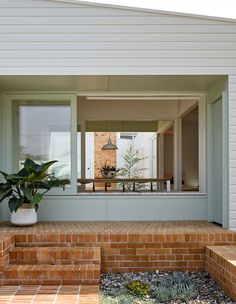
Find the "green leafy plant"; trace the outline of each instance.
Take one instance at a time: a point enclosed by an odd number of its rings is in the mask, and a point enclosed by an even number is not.
[[[61,180],[55,177],[53,173],[48,173],[48,169],[58,161],[52,161],[46,162],[40,165],[36,163],[30,159],[26,159],[23,164],[23,168],[16,174],[8,174],[4,172],[0,171],[1,174],[6,182],[0,183],[0,202],[2,202],[6,199],[8,199],[9,208],[11,212],[16,212],[23,204],[27,204],[31,207],[34,207],[37,212],[39,204],[42,200],[45,194],[53,188],[57,187],[61,187],[64,189],[65,185],[70,182],[67,180]]]
[[[128,290],[131,295],[136,296],[145,296],[149,295],[150,291],[150,285],[148,284],[142,283],[141,281],[135,280],[133,281],[132,281],[125,286]]]

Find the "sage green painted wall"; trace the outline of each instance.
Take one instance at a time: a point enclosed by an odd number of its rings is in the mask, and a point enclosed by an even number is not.
[[[207,103],[211,103],[215,101],[220,97],[222,92],[228,90],[228,77],[224,76],[226,77],[223,77],[217,81],[211,86],[209,88],[206,95],[207,99]]]
[[[207,220],[207,197],[204,195],[167,195],[149,195],[140,194],[136,195],[85,195],[74,197],[49,197],[41,204],[39,211],[39,220],[47,221],[50,220],[54,221],[59,220],[81,220],[88,221],[94,220],[98,221],[111,220],[178,220]]]
[[[2,95],[2,92],[0,92],[0,168],[2,171],[3,167],[3,151],[4,147],[3,140],[4,127],[3,114]],[[5,213],[3,209],[5,209],[3,204],[1,204],[0,207],[0,220],[3,220],[5,217]],[[1,178],[0,176],[0,180],[1,182]]]
[[[210,221],[214,220],[213,216],[214,202],[212,194],[214,190],[213,185],[213,177],[212,179],[213,169],[212,157],[213,149],[212,151],[213,146],[212,137],[213,133],[212,126],[212,104],[220,98],[222,98],[223,111],[222,116],[222,128],[223,140],[222,144],[223,164],[222,169],[223,167],[223,196],[222,194],[223,200],[223,225],[225,228],[229,226],[229,166],[228,131],[229,133],[228,126],[228,81],[227,77],[225,77],[218,81],[212,86],[209,89],[206,96],[207,102],[206,106],[207,120],[207,143],[206,147],[207,151],[207,182],[208,204],[208,220]]]
[[[2,168],[3,164],[3,115],[2,98],[2,94],[0,91],[0,168]]]

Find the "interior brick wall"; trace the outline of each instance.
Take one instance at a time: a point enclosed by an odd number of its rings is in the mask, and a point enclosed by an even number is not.
[[[100,173],[100,168],[106,163],[108,165],[116,167],[117,163],[116,156],[116,151],[102,150],[103,145],[107,143],[109,137],[109,133],[107,132],[95,132],[94,135],[94,177],[97,178],[102,178],[101,174]],[[116,144],[116,133],[111,131],[110,135],[112,142],[112,143]],[[96,189],[100,189],[98,188],[104,189],[104,185],[105,184],[101,183],[102,184],[96,183]],[[111,184],[111,187],[107,188],[109,189],[115,189],[116,185],[115,184]]]

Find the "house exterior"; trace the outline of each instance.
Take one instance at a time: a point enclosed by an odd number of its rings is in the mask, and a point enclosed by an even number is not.
[[[36,155],[37,142],[33,150],[31,142],[36,142],[41,138],[35,133],[40,125],[46,125],[50,118],[53,137],[44,139],[44,149],[48,147],[69,147],[69,158],[64,161],[70,172],[71,186],[64,192],[51,193],[39,209],[39,219],[47,220],[205,220],[217,222],[236,231],[236,65],[236,21],[232,20],[137,9],[68,0],[61,1],[43,0],[21,0],[20,6],[18,0],[1,0],[0,5],[0,143],[0,158],[1,170],[10,172],[18,169],[20,159],[19,154],[23,146],[25,133],[19,134],[19,130],[27,130],[27,139],[31,147],[24,155]],[[162,192],[144,193],[104,193],[78,192],[77,178],[80,171],[83,178],[86,170],[86,131],[113,131],[96,121],[117,121],[117,132],[124,131],[133,132],[154,130],[152,123],[155,119],[158,123],[158,134],[170,132],[174,134],[172,155],[168,164],[173,161],[174,190],[169,193]],[[187,157],[183,157],[183,128],[182,119],[197,105],[198,141],[194,151],[198,150],[198,191],[182,192],[183,164]],[[160,135],[158,147],[159,151],[157,175],[162,178],[166,174],[161,163],[170,150],[160,143],[165,140]],[[6,205],[0,205],[0,221],[7,220],[9,213]],[[48,152],[49,158],[58,158],[58,148]],[[173,121],[171,125],[165,127],[162,121]],[[36,157],[41,157],[46,150],[41,149]]]

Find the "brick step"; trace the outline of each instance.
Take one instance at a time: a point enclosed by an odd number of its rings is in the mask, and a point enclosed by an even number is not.
[[[96,285],[100,284],[100,265],[91,264],[73,265],[48,265],[9,265],[4,267],[3,272],[3,276],[2,285],[34,285],[36,284],[41,285],[53,285],[57,284],[68,285]]]
[[[52,265],[73,265],[90,264],[94,264],[101,265],[101,256],[100,247],[13,247],[9,252],[10,264],[15,264],[26,265],[24,264],[33,265],[39,265],[43,264]]]
[[[206,249],[206,269],[212,278],[220,287],[222,289],[232,298],[232,300],[236,301],[236,246],[208,246]]]
[[[1,273],[2,269],[5,265],[9,263],[9,250],[15,245],[14,242],[14,236],[4,235],[0,235],[0,276],[1,278]]]

